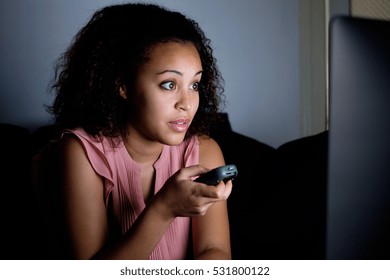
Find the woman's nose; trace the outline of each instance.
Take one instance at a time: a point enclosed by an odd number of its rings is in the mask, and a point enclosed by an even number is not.
[[[180,95],[176,105],[178,109],[180,109],[186,111],[190,110],[192,108],[193,104],[192,105],[193,100],[190,90],[182,90],[180,93]]]

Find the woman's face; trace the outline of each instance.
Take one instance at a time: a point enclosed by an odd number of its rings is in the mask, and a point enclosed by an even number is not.
[[[145,140],[159,142],[168,145],[177,145],[182,142],[187,131],[199,106],[199,98],[198,87],[201,79],[202,71],[202,67],[200,57],[194,45],[190,43],[167,42],[159,44],[151,49],[148,62],[141,67],[135,85],[134,92],[128,93],[131,99],[132,107],[135,111],[135,116],[130,126],[130,133],[136,133]]]

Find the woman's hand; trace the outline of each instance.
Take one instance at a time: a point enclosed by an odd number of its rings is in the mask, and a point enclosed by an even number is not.
[[[222,181],[216,186],[210,186],[202,183],[194,182],[192,178],[208,171],[208,169],[198,165],[187,167],[179,170],[167,180],[163,187],[154,197],[154,202],[156,205],[156,209],[161,214],[169,218],[180,216],[184,216],[188,217],[195,216],[201,216],[205,214],[209,208],[216,202],[226,200],[229,196],[232,190],[232,184],[230,180],[226,184]]]

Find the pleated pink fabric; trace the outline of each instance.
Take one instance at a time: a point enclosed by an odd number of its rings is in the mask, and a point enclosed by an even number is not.
[[[109,139],[103,137],[102,142],[98,141],[81,129],[67,130],[65,133],[71,133],[77,136],[81,141],[89,159],[95,171],[105,179],[104,190],[105,199],[110,227],[110,239],[113,241],[126,233],[143,210],[145,206],[141,186],[141,169],[139,164],[133,160],[127,151],[123,142],[115,148],[111,145]],[[155,186],[155,193],[158,192],[168,178],[178,170],[183,167],[193,165],[199,163],[199,148],[197,136],[184,141],[179,146],[164,146],[159,159],[155,162],[154,167],[156,171]],[[171,224],[148,259],[160,260],[158,259],[171,260],[185,259],[189,245],[190,225],[190,218],[184,217],[177,217]]]

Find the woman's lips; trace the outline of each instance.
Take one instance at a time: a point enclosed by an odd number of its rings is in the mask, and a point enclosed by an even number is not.
[[[179,119],[171,122],[169,122],[169,125],[174,131],[179,132],[183,132],[187,131],[188,127],[189,127],[190,121],[187,119]]]

